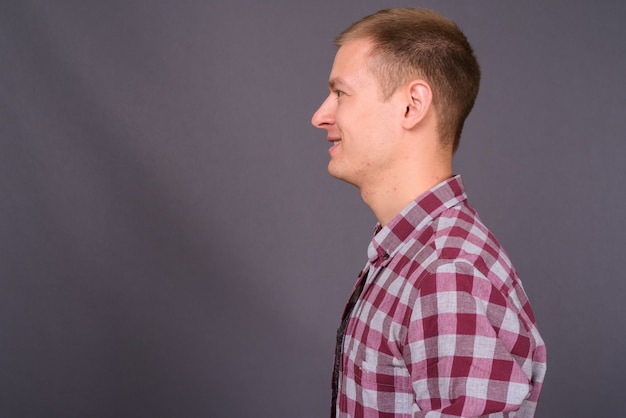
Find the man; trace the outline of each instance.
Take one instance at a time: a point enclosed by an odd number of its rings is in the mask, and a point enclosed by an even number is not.
[[[368,261],[346,308],[338,334],[333,386],[332,416],[349,417],[533,417],[545,373],[546,352],[523,287],[507,255],[467,202],[461,177],[452,175],[452,156],[457,147],[464,121],[473,106],[479,88],[480,70],[473,51],[459,27],[435,12],[415,9],[384,9],[355,23],[335,39],[338,49],[329,79],[330,94],[311,119],[314,125],[325,130],[330,146],[329,174],[356,186],[379,222],[368,250]]]

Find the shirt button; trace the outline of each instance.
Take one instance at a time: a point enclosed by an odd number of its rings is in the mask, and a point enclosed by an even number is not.
[[[388,260],[390,257],[391,256],[387,253],[386,252],[383,256],[384,261],[385,260]]]

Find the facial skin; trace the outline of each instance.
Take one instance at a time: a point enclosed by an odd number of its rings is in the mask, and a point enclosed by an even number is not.
[[[398,146],[399,128],[398,119],[404,113],[406,105],[400,101],[396,95],[383,102],[383,93],[379,82],[367,67],[368,54],[371,47],[370,42],[363,40],[355,40],[345,44],[337,52],[329,80],[330,94],[313,116],[312,121],[314,126],[327,130],[327,141],[335,141],[329,150],[330,158],[328,169],[331,175],[361,188],[378,182],[384,178],[400,156],[400,150]]]
[[[371,44],[369,40],[356,39],[344,43],[337,52],[329,80],[330,94],[312,117],[313,125],[326,131],[328,139],[332,144],[329,150],[330,158],[328,170],[331,175],[358,187],[365,202],[372,210],[380,223],[384,225],[392,219],[412,200],[451,175],[451,150],[441,148],[437,130],[437,119],[432,103],[432,90],[426,81],[416,78],[399,87],[385,101],[380,83],[368,67]]]

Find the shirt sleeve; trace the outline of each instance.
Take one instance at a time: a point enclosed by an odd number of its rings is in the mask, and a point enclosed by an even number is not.
[[[424,278],[419,285],[418,295],[412,311],[407,333],[407,343],[404,356],[409,371],[417,409],[414,413],[414,417],[478,417],[494,413],[518,410],[532,390],[531,382],[518,361],[523,362],[531,356],[527,332],[514,304],[510,303],[504,291],[497,288],[469,263],[456,261],[442,264]]]

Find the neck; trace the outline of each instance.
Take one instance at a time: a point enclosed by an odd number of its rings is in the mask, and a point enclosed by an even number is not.
[[[362,185],[360,189],[362,198],[372,211],[381,225],[385,226],[407,206],[418,197],[433,187],[452,176],[452,169],[451,158],[443,158],[439,160],[431,160],[429,164],[417,163],[407,164],[396,172],[381,175],[378,182],[374,184]]]

